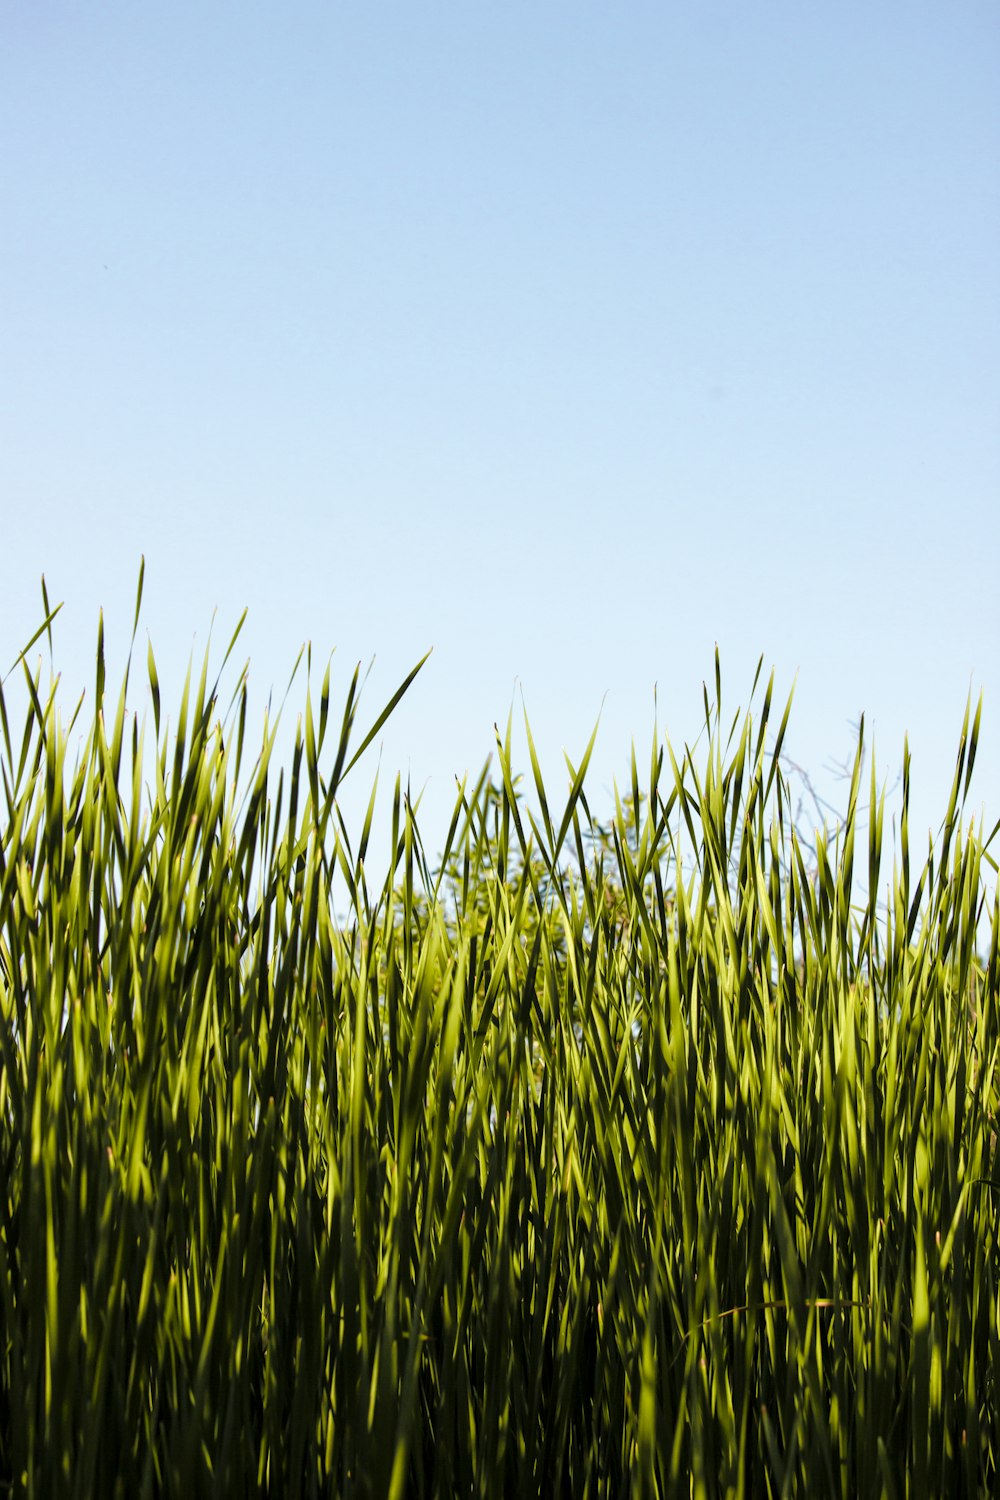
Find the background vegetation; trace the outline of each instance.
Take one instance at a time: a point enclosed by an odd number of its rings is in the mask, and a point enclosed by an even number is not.
[[[3,801],[0,862],[0,1489],[34,1495],[969,1495],[993,1493],[998,1467],[998,907],[986,894],[990,838],[962,821],[980,718],[967,712],[942,832],[923,864],[911,859],[905,808],[889,871],[874,766],[862,787],[862,725],[843,826],[806,856],[793,821],[770,682],[747,713],[723,720],[718,665],[700,753],[654,741],[648,767],[633,759],[612,821],[598,826],[585,798],[588,745],[561,807],[549,801],[526,724],[533,806],[513,773],[509,722],[490,771],[460,789],[444,853],[431,862],[400,781],[392,793],[392,866],[373,879],[366,866],[376,791],[359,834],[341,823],[337,789],[415,674],[359,735],[357,673],[333,718],[329,672],[306,700],[290,765],[274,777],[272,723],[250,765],[243,674],[224,713],[206,663],[167,725],[151,649],[152,755],[122,691],[108,712],[99,640],[94,712],[73,765],[55,689],[21,664],[30,703],[23,728],[11,723],[1,690]],[[864,793],[870,799],[867,840],[855,838]]]

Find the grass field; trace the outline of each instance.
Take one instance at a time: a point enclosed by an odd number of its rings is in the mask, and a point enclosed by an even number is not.
[[[63,719],[58,691],[21,665],[26,722],[13,724],[3,697],[0,896],[0,1492],[38,1496],[969,1496],[995,1493],[1000,1455],[1000,1163],[997,1152],[1000,938],[990,838],[962,819],[981,721],[967,711],[942,831],[922,863],[908,844],[909,756],[899,845],[884,848],[882,804],[859,747],[843,827],[807,853],[794,828],[779,757],[788,715],[757,682],[748,713],[722,719],[719,674],[697,751],[655,742],[648,762],[623,768],[626,793],[600,828],[584,785],[592,740],[557,803],[542,782],[530,736],[524,781],[515,779],[509,723],[488,773],[461,788],[445,850],[431,856],[397,779],[389,869],[367,869],[375,797],[361,828],[347,830],[337,808],[342,780],[416,674],[372,719],[360,719],[357,675],[332,713],[330,675],[306,699],[290,765],[273,766],[274,723],[252,736],[242,675],[226,700],[204,666],[167,726],[150,649],[151,724],[126,714],[126,688],[107,696],[99,642],[93,717]]]

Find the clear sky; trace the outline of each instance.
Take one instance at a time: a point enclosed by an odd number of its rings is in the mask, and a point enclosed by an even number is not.
[[[1000,817],[1000,9],[993,0],[802,3],[460,3],[98,4],[6,4],[0,19],[0,430],[1,672],[40,620],[40,574],[65,607],[56,629],[56,663],[69,689],[91,683],[98,607],[104,605],[114,673],[127,646],[140,553],[147,558],[145,613],[169,704],[175,702],[190,649],[202,652],[214,607],[220,645],[249,604],[243,649],[261,706],[272,682],[280,696],[303,640],[322,663],[335,645],[335,702],[357,660],[376,657],[366,701],[372,714],[429,646],[435,651],[384,736],[383,767],[426,785],[428,829],[447,826],[456,772],[477,772],[522,691],[552,788],[563,782],[561,746],[578,758],[604,705],[589,791],[598,808],[626,778],[632,736],[646,765],[657,683],[660,725],[678,742],[695,732],[718,641],[728,711],[744,700],[761,653],[785,695],[799,673],[787,748],[837,798],[826,765],[851,753],[851,721],[865,709],[890,784],[910,730],[917,832],[942,815],[967,692],[986,694],[973,808]]]

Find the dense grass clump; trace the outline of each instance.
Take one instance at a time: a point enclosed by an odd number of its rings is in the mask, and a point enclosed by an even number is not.
[[[55,692],[24,670],[30,706],[22,729],[11,725],[3,694],[0,882],[0,1492],[45,1496],[920,1496],[993,1494],[999,1457],[998,909],[984,894],[988,840],[961,821],[980,721],[966,716],[952,794],[934,850],[912,868],[905,805],[890,874],[882,865],[882,804],[857,755],[844,825],[808,852],[792,826],[770,693],[729,731],[706,694],[706,742],[698,756],[659,744],[604,828],[591,816],[583,785],[593,739],[559,809],[549,804],[528,732],[534,813],[511,772],[510,731],[497,742],[497,774],[461,788],[443,857],[427,860],[413,808],[395,783],[391,867],[373,880],[365,865],[373,811],[352,839],[337,810],[341,781],[386,715],[354,747],[358,675],[332,721],[328,670],[315,706],[308,693],[287,776],[272,772],[273,724],[250,766],[243,676],[224,715],[205,668],[168,727],[149,653],[155,746],[150,756],[122,693],[105,719],[103,650],[99,644],[95,710],[73,766]],[[856,894],[858,800],[869,797],[865,894]]]

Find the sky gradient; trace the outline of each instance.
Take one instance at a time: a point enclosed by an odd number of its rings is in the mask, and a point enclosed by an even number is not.
[[[603,714],[588,790],[599,808],[627,778],[631,738],[647,765],[656,684],[660,728],[678,743],[695,733],[718,642],[727,712],[745,700],[761,653],[783,698],[799,674],[787,748],[836,802],[832,763],[852,753],[852,720],[865,710],[883,779],[894,782],[907,729],[913,758],[915,839],[942,815],[967,693],[986,695],[972,810],[1000,818],[1000,8],[990,3],[681,4],[346,4],[137,6],[7,5],[0,28],[0,321],[1,673],[40,621],[40,574],[63,607],[54,652],[69,700],[92,681],[98,607],[104,606],[112,679],[126,652],[140,555],[147,559],[144,619],[157,655],[166,708],[174,706],[190,650],[202,653],[214,608],[221,646],[249,604],[239,661],[249,654],[258,715],[272,683],[279,698],[303,641],[322,665],[333,647],[336,704],[358,659],[376,658],[365,700],[372,715],[422,653],[435,651],[383,737],[383,776],[398,769],[425,793],[429,842],[446,827],[457,773],[478,771],[511,704],[524,698],[555,802],[564,746],[575,759]],[[374,775],[374,754],[355,773],[359,799]]]

